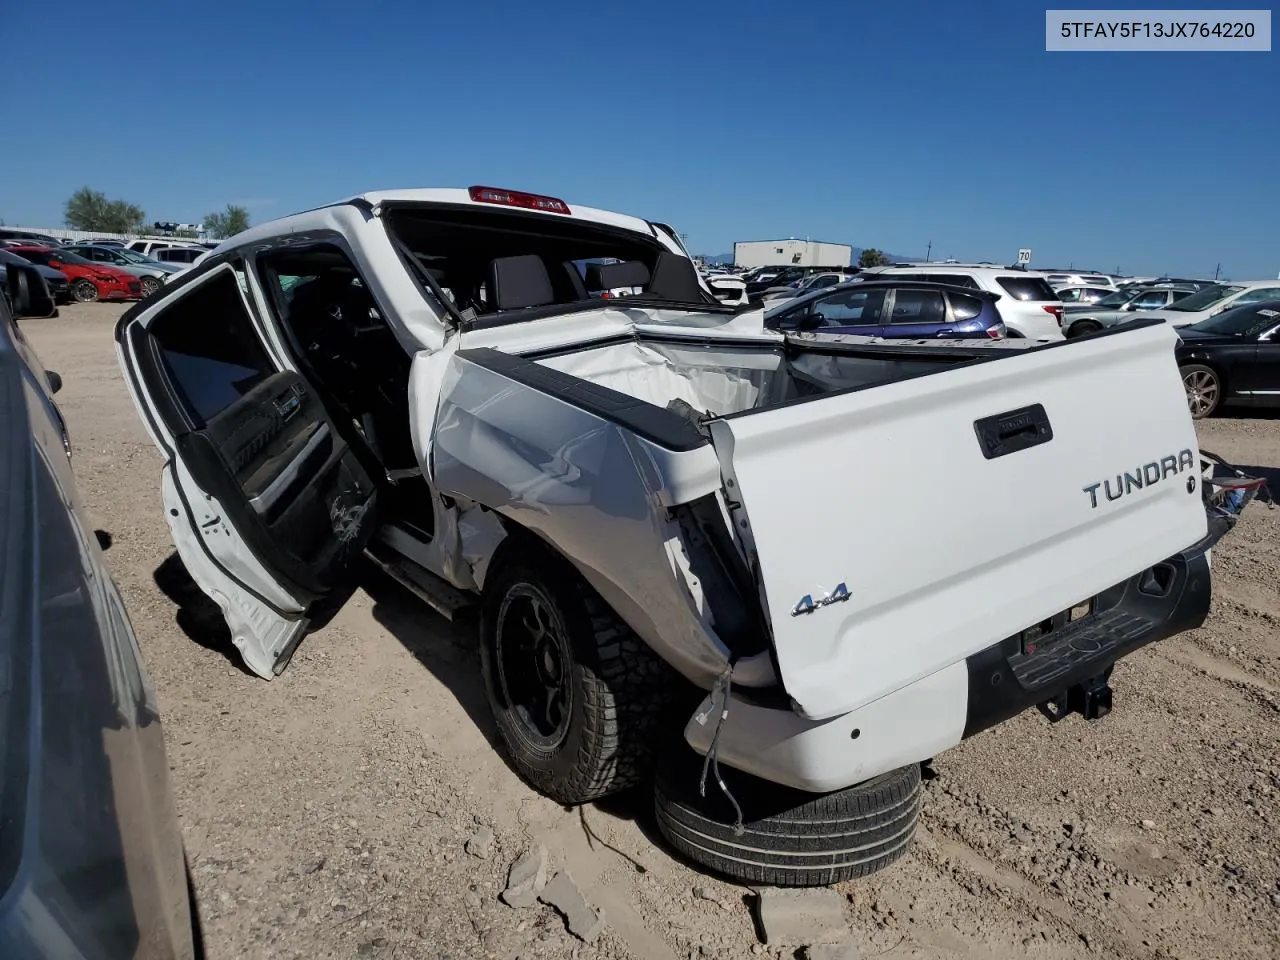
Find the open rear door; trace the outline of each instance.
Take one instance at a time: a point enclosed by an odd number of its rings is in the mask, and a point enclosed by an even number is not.
[[[249,281],[242,265],[237,261],[218,265],[183,284],[177,294],[128,312],[116,329],[118,358],[137,410],[165,460],[162,479],[164,509],[178,553],[194,580],[221,607],[235,644],[251,671],[269,680],[282,671],[321,601],[341,599],[350,588],[352,567],[375,531],[377,498],[373,481],[340,435],[311,386],[269,349],[248,295]]]

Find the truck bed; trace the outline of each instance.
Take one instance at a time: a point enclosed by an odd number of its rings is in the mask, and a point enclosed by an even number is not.
[[[1151,323],[1084,340],[1013,349],[836,342],[828,338],[731,341],[669,331],[514,357],[491,349],[461,349],[441,402],[434,452],[438,488],[503,512],[559,548],[641,635],[693,679],[705,683],[719,649],[725,661],[751,653],[721,635],[732,606],[757,605],[779,680],[798,712],[815,720],[846,713],[1074,607],[1197,542],[1207,532],[1195,460],[1196,440],[1172,352],[1176,336],[1166,325]],[[714,496],[726,535],[744,569],[749,595],[716,599],[696,570],[696,548],[675,523],[683,507]]]

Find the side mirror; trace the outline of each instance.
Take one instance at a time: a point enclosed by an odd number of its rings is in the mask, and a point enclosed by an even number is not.
[[[59,373],[50,370],[46,372],[46,379],[51,393],[57,394],[62,389],[63,381]]]
[[[9,293],[15,318],[34,317],[48,317],[54,314],[56,306],[45,282],[37,269],[33,266],[8,264],[6,270]]]
[[[825,318],[823,314],[815,311],[808,314],[801,318],[797,324],[796,329],[802,331],[808,331],[816,329],[823,325]]]

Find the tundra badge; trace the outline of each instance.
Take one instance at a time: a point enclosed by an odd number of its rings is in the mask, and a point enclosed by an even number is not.
[[[1092,508],[1096,509],[1099,505],[1098,490],[1102,488],[1108,501],[1118,500],[1137,489],[1151,486],[1170,476],[1174,476],[1195,466],[1195,456],[1190,449],[1183,449],[1177,454],[1164,456],[1159,460],[1137,466],[1134,471],[1115,475],[1114,480],[1114,491],[1110,477],[1081,488],[1089,496]],[[1194,492],[1194,479],[1190,479],[1187,490]]]
[[[814,612],[821,607],[839,602],[847,601],[851,595],[845,583],[841,582],[831,593],[826,596],[816,600],[810,595],[805,595],[795,606],[792,611],[792,616],[797,616]]]

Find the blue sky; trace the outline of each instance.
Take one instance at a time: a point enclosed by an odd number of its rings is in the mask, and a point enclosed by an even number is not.
[[[32,3],[9,5],[0,24],[9,107],[0,158],[0,217],[10,224],[59,225],[64,199],[83,184],[141,205],[151,219],[193,220],[230,202],[245,204],[256,222],[374,188],[486,184],[531,190],[673,223],[697,252],[726,253],[734,240],[805,236],[923,256],[930,239],[934,256],[1011,261],[1020,245],[1034,248],[1034,265],[1081,265],[1137,273],[1211,274],[1218,262],[1235,279],[1280,274],[1280,53],[1045,53],[1044,7],[1024,2],[851,4],[754,2],[615,5],[297,0],[99,3],[61,0],[55,10]]]

